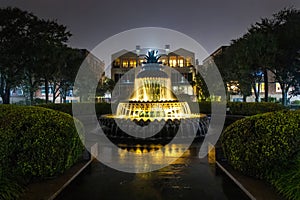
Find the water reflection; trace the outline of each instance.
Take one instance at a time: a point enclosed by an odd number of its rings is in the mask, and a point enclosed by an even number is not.
[[[134,172],[139,173],[147,171],[152,171],[163,167],[173,162],[178,158],[182,156],[186,157],[190,156],[191,151],[186,144],[172,144],[163,146],[159,144],[157,145],[137,145],[133,146],[122,144],[118,144],[119,149],[114,147],[113,144],[103,145],[103,144],[98,147],[99,151],[97,159],[100,160],[107,165],[116,169],[123,169],[120,171],[129,172]]]
[[[125,164],[129,162],[127,159],[130,153],[134,153],[134,160],[129,160],[140,166],[142,158],[145,153],[154,155],[152,161],[159,164],[164,159],[171,157],[175,157],[182,154],[182,156],[166,167],[149,173],[127,173],[118,171],[110,168],[96,161],[91,165],[90,169],[76,179],[64,192],[58,199],[102,199],[119,199],[130,200],[137,199],[141,200],[146,199],[234,199],[248,199],[227,177],[222,174],[215,172],[215,166],[209,164],[207,158],[203,159],[199,159],[200,145],[195,145],[183,152],[182,146],[180,144],[168,146],[164,149],[161,145],[141,146],[132,146],[120,145],[121,148],[116,152],[111,151],[109,152],[109,148],[100,147],[100,152],[105,151],[110,153],[110,159],[118,160],[119,164]]]
[[[163,146],[161,145],[154,145],[146,146],[148,145],[140,146],[141,145],[134,146],[130,146],[119,144],[118,154],[117,158],[119,158],[121,163],[125,162],[126,160],[130,159],[131,156],[134,155],[134,161],[135,165],[138,165],[141,157],[150,155],[151,159],[150,162],[153,163],[159,163],[164,159],[179,157],[183,155],[186,156],[190,155],[190,149],[186,150],[186,149],[185,145],[175,144]]]

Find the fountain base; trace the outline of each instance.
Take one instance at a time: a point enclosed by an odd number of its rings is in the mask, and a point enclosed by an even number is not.
[[[112,115],[104,115],[99,118],[100,125],[105,134],[113,143],[118,144],[122,143],[125,144],[160,144],[164,145],[169,143],[175,136],[179,139],[182,144],[185,140],[189,140],[192,138],[197,141],[201,141],[205,136],[207,132],[209,123],[209,118],[205,115],[198,115],[193,117],[195,118],[190,117],[185,119],[175,119],[173,120],[169,119],[165,120],[165,119],[151,121],[149,118],[145,122],[142,118],[138,121],[137,119],[132,120],[136,123],[136,126],[144,127],[149,125],[149,123],[154,123],[153,126],[149,126],[149,128],[163,127],[156,134],[151,137],[145,138],[144,136],[145,132],[140,132],[141,137],[135,137],[125,132],[119,127],[115,120],[119,123],[122,123],[122,127],[125,127],[125,130],[129,130],[136,131],[131,127],[132,123],[131,119],[118,118]]]

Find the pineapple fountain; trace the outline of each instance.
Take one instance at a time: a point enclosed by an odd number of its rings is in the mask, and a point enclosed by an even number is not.
[[[123,141],[123,142],[134,141],[140,143],[149,142],[166,143],[176,135],[181,134],[181,138],[189,137],[189,133],[197,132],[196,137],[192,133],[190,136],[197,138],[203,138],[207,132],[208,120],[206,116],[201,114],[192,113],[188,102],[178,99],[171,90],[171,67],[163,66],[159,61],[160,56],[157,55],[157,51],[153,51],[149,51],[141,68],[135,72],[134,87],[133,93],[127,101],[120,101],[116,108],[115,114],[101,116],[99,120],[102,127],[107,137],[114,141],[118,142]],[[150,135],[146,133],[150,131]]]

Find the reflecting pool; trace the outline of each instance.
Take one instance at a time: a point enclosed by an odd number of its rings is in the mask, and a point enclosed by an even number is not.
[[[213,164],[209,163],[207,158],[200,159],[198,155],[200,148],[200,143],[193,145],[178,159],[170,165],[159,170],[147,173],[127,173],[114,170],[99,162],[95,161],[80,175],[71,183],[57,199],[63,200],[90,199],[108,200],[112,199],[125,200],[131,200],[136,199],[140,200],[149,199],[168,199],[172,200],[177,199],[240,199],[249,199],[234,183]],[[142,154],[147,152],[156,151],[160,147],[156,145],[147,146],[134,146],[120,145],[122,149],[127,149],[127,151],[136,153],[135,165],[139,165]],[[154,158],[154,162],[158,162],[163,158],[175,156],[182,153],[180,143],[172,146],[166,151],[158,153],[156,158]],[[122,152],[114,154],[114,160],[118,160],[120,164],[126,162],[126,153]],[[99,152],[106,147],[100,147]]]

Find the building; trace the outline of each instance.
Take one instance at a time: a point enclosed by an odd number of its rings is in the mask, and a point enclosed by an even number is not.
[[[193,96],[195,93],[194,89],[191,86],[196,74],[196,70],[195,66],[196,62],[194,53],[182,48],[176,50],[171,52],[169,51],[170,47],[169,45],[166,45],[165,49],[159,49],[158,53],[160,56],[159,62],[165,66],[169,66],[173,69],[180,73],[172,73],[171,78],[172,83],[172,87],[173,92],[177,95],[186,95]],[[135,73],[126,73],[133,69],[142,66],[143,62],[145,62],[145,57],[149,49],[141,49],[140,46],[136,46],[136,50],[134,51],[122,50],[116,53],[111,56],[112,63],[111,70],[111,79],[116,82],[121,81],[119,83],[120,91],[132,91],[133,83],[134,83]]]

